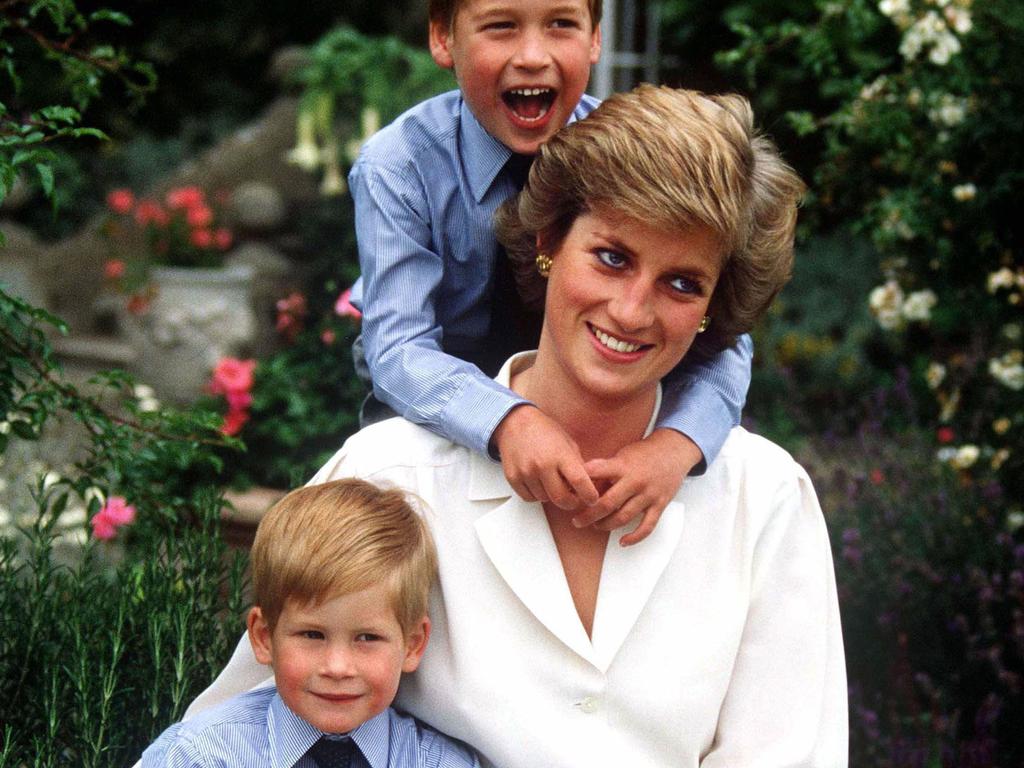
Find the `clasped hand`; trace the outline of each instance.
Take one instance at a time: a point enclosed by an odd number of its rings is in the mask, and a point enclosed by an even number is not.
[[[584,461],[578,446],[562,427],[535,406],[520,406],[510,412],[495,431],[492,441],[499,453],[505,475],[514,491],[526,501],[549,502],[568,512],[574,512],[573,524],[579,527],[592,525],[600,530],[611,531],[640,518],[636,528],[619,539],[620,545],[627,546],[641,542],[654,530],[665,508],[691,470],[702,458],[701,451],[688,437],[672,429],[657,429],[644,439],[626,446],[609,458]]]

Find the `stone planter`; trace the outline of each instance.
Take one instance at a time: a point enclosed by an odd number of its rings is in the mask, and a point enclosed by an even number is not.
[[[151,284],[154,290],[153,298],[144,311],[134,314],[125,309],[119,313],[119,322],[125,338],[138,354],[132,370],[141,381],[153,387],[161,398],[178,403],[191,402],[202,394],[213,367],[221,357],[246,355],[253,340],[256,325],[251,298],[254,269],[247,264],[213,269],[158,267],[151,270]]]

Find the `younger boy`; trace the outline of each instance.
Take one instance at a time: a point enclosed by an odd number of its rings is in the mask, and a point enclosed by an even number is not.
[[[431,633],[426,600],[437,569],[435,549],[426,525],[398,490],[383,490],[362,480],[348,479],[296,489],[279,502],[260,522],[250,558],[255,602],[248,616],[248,634],[257,661],[272,666],[275,684],[252,689],[167,730],[143,755],[142,768],[197,768],[237,766],[241,768],[402,768],[432,764],[444,768],[471,768],[479,765],[470,751],[461,744],[391,708],[402,673],[416,670]]]
[[[565,123],[584,118],[598,103],[583,93],[601,48],[601,0],[429,0],[429,39],[432,56],[440,66],[454,70],[460,89],[417,105],[368,141],[350,175],[362,275],[352,297],[364,313],[361,347],[377,399],[402,415],[478,452],[499,457],[512,488],[526,500],[551,501],[567,510],[588,507],[576,516],[579,526],[601,520],[600,527],[611,531],[642,514],[643,521],[620,541],[633,544],[647,535],[689,471],[714,457],[739,417],[749,381],[751,349],[747,338],[712,360],[688,364],[668,377],[657,430],[613,457],[584,463],[574,440],[538,409],[489,378],[511,352],[535,345],[536,340],[514,338],[526,311],[517,304],[505,260],[491,229],[495,208],[520,189],[531,157]],[[599,499],[596,484],[606,490]]]

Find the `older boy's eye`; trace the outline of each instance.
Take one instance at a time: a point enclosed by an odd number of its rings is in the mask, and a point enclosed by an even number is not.
[[[361,633],[356,636],[356,640],[360,642],[373,642],[378,641],[383,639],[380,635],[373,633]]]
[[[580,28],[580,24],[578,20],[573,18],[560,18],[553,21],[551,25],[557,28],[568,29]]]
[[[604,265],[613,269],[622,269],[627,265],[628,261],[626,257],[622,254],[612,250],[600,249],[596,253],[597,259]]]
[[[317,630],[305,630],[299,633],[303,638],[313,640],[317,640],[324,639],[324,634]]]

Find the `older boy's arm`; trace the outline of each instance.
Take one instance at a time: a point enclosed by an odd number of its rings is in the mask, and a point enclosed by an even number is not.
[[[657,524],[664,509],[676,493],[687,475],[702,472],[717,454],[733,426],[737,425],[750,380],[752,349],[749,336],[742,336],[735,346],[707,360],[680,364],[663,382],[663,396],[657,428],[645,439],[625,447],[610,459],[591,460],[586,466],[591,479],[607,487],[598,502],[575,517],[573,523],[581,527],[593,524],[603,530],[614,530],[641,516],[639,526],[619,539],[622,545],[635,544],[647,537]]]
[[[442,330],[437,322],[436,305],[444,272],[443,259],[434,251],[424,195],[401,190],[415,189],[415,180],[397,177],[389,170],[357,163],[349,177],[356,208],[356,228],[363,282],[363,342],[376,396],[403,416],[477,452],[485,453],[493,431],[513,407],[527,402],[491,379],[475,366],[442,351]]]

